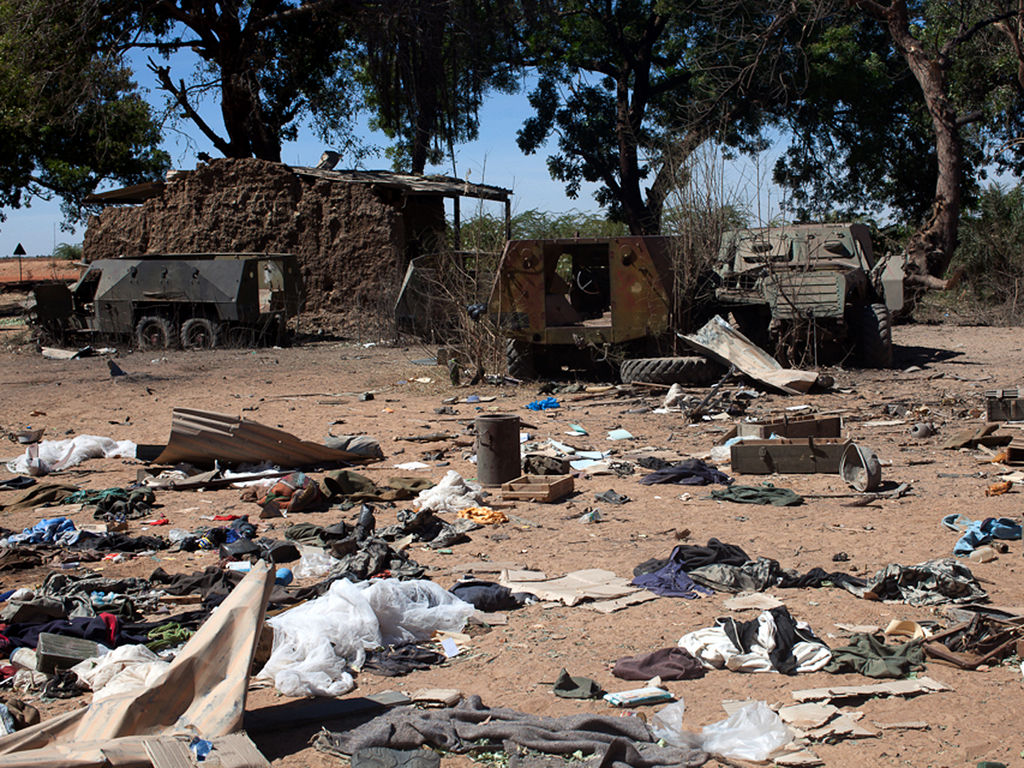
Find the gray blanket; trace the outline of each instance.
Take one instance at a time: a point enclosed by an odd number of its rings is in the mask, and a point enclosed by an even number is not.
[[[709,757],[701,750],[658,746],[645,723],[638,718],[584,714],[555,718],[530,715],[510,709],[484,707],[479,696],[471,696],[455,707],[436,710],[421,710],[411,707],[396,708],[353,729],[341,732],[322,731],[315,739],[314,746],[321,751],[347,756],[364,747],[389,747],[395,749],[413,749],[423,746],[462,754],[485,744],[503,748],[510,754],[515,754],[518,748],[559,755],[567,755],[578,751],[595,757],[593,764],[604,768],[657,768],[672,766],[701,766]]]

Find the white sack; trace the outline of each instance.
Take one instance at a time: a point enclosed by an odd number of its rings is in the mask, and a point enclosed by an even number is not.
[[[59,471],[72,467],[89,458],[135,458],[137,445],[130,441],[115,441],[111,438],[89,435],[79,435],[71,439],[54,441],[42,441],[31,448],[38,448],[38,457],[43,470],[48,473]],[[30,465],[29,448],[26,453],[6,464],[9,471],[19,474],[28,474]]]

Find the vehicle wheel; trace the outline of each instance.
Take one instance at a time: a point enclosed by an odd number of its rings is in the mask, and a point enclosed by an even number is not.
[[[141,318],[136,326],[135,333],[137,345],[141,350],[156,349],[166,349],[172,346],[175,340],[174,325],[169,319],[157,316],[147,316]]]
[[[725,370],[719,363],[700,356],[686,356],[681,357],[641,358],[623,361],[620,368],[620,377],[623,383],[643,382],[657,384],[683,384],[704,385],[714,383],[724,374]]]
[[[215,323],[205,318],[190,318],[182,324],[180,335],[181,346],[185,349],[213,349],[218,345],[219,328]]]
[[[893,366],[892,326],[890,314],[885,304],[856,305],[851,309],[848,319],[855,352],[859,363],[865,368],[888,368]]]
[[[532,380],[536,378],[536,365],[533,345],[525,340],[512,338],[507,340],[506,349],[507,372],[509,376],[522,380]]]

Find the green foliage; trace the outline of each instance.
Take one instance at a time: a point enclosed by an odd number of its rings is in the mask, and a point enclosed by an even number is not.
[[[513,216],[510,222],[513,240],[585,237],[614,237],[628,234],[626,227],[620,222],[611,221],[601,214],[576,211],[561,213],[542,212],[536,209],[529,209]],[[503,217],[482,213],[462,221],[460,229],[462,249],[489,252],[500,252],[504,246],[505,227]]]
[[[513,5],[493,0],[415,0],[365,11],[359,33],[366,46],[361,78],[366,104],[375,113],[371,124],[396,142],[388,151],[397,169],[422,173],[427,162],[438,164],[452,144],[477,138],[479,127],[478,112],[485,94],[491,89],[511,93],[517,89],[510,34],[514,28]]]
[[[810,75],[807,89],[784,119],[793,139],[774,169],[774,181],[792,192],[788,207],[798,221],[820,221],[832,215],[847,219],[893,209],[898,215],[919,220],[931,206],[936,176],[934,143],[929,117],[923,105],[920,88],[882,25],[849,12],[841,12],[806,49]]]
[[[816,220],[833,211],[843,218],[887,213],[916,225],[924,220],[933,205],[938,170],[934,128],[921,88],[893,41],[886,24],[861,11],[842,8],[834,12],[807,50],[808,86],[785,121],[793,140],[776,166],[774,180],[793,192],[788,206],[798,220]],[[1024,133],[1024,82],[1018,81],[1018,59],[997,19],[1019,11],[1011,0],[910,0],[906,3],[913,35],[947,85],[943,97],[956,115],[962,167],[960,190],[965,203],[969,205],[992,162],[1002,169],[1024,170],[1024,146],[1011,141]]]
[[[1008,188],[993,183],[981,193],[973,209],[964,216],[961,222],[960,241],[951,266],[963,270],[963,283],[973,296],[984,305],[1004,308],[1012,321],[1019,321],[1024,310],[1024,188],[1020,185]]]
[[[801,73],[797,48],[808,21],[799,19],[794,3],[728,1],[687,3],[680,0],[628,0],[616,3],[582,0],[555,2],[523,2],[527,60],[541,76],[529,99],[534,112],[517,135],[520,148],[529,155],[555,135],[558,150],[547,159],[552,177],[565,182],[567,195],[576,197],[584,181],[600,184],[595,197],[613,219],[626,222],[634,235],[659,231],[662,204],[673,187],[685,183],[687,161],[694,150],[713,136],[732,148],[753,149],[764,147],[759,133],[775,108],[795,90]]]
[[[255,157],[280,161],[282,142],[295,139],[302,124],[311,124],[323,138],[345,145],[355,142],[350,121],[359,105],[355,88],[353,60],[358,52],[349,20],[339,14],[334,3],[293,0],[244,0],[228,3],[196,3],[189,0],[108,0],[103,6],[108,31],[129,30],[131,39],[112,41],[122,49],[140,46],[157,50],[170,64],[149,63],[168,99],[169,110],[192,121],[223,155],[230,157]],[[199,113],[198,103],[211,92],[220,105],[223,128],[208,123]],[[188,53],[194,54],[200,62],[187,79],[171,72]]]
[[[57,260],[80,261],[83,253],[83,243],[72,244],[66,243],[61,243],[52,250],[51,258]]]
[[[159,149],[160,131],[146,102],[142,99],[120,55],[97,48],[104,33],[93,8],[76,3],[53,0],[0,0],[0,135],[0,207],[18,208],[36,198],[60,197],[65,215],[72,221],[80,220],[90,211],[84,200],[104,180],[133,184],[159,177],[168,165],[168,155]]]

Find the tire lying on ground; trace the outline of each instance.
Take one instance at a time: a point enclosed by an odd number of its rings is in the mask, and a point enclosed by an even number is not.
[[[849,310],[848,319],[857,361],[866,368],[891,368],[893,363],[892,325],[889,310],[884,303],[857,305]]]
[[[682,384],[705,385],[716,382],[726,371],[719,363],[700,356],[686,356],[682,357],[640,358],[627,360],[622,363],[620,369],[620,378],[623,383],[643,382],[658,384]]]

